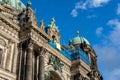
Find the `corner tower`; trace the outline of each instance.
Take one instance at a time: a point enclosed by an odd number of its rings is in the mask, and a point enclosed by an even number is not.
[[[72,80],[102,80],[102,76],[100,74],[98,70],[97,64],[97,60],[95,51],[94,50],[91,46],[88,40],[85,38],[81,36],[79,36],[79,31],[77,31],[77,37],[74,38],[69,41],[69,48],[71,52],[72,67],[71,68]]]
[[[46,33],[51,37],[52,37],[54,41],[55,39],[57,43],[60,43],[60,36],[58,28],[55,23],[55,19],[53,18],[52,17],[51,22],[46,29]]]
[[[51,22],[46,29],[46,33],[51,37],[52,37],[52,42],[57,46],[55,47],[59,50],[61,50],[60,40],[60,36],[58,28],[55,23],[55,19],[53,18],[52,17]]]

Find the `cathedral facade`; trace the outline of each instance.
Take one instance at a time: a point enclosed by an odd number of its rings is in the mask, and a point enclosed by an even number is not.
[[[40,26],[39,27],[35,17],[34,12],[31,8],[31,4],[29,1],[26,6],[19,0],[0,0],[0,80],[103,80],[102,76],[101,75],[98,70],[97,63],[96,54],[94,50],[90,45],[90,44],[87,39],[81,36],[79,36],[79,32],[77,30],[77,36],[69,41],[69,42],[68,46],[61,45],[60,42],[60,36],[59,31],[55,23],[55,19],[53,17],[51,20],[50,24],[47,26],[45,26],[43,21],[40,22]]]

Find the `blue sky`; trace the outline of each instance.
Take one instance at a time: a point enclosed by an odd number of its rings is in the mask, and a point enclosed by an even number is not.
[[[61,36],[61,44],[68,44],[68,40],[69,40],[76,36],[76,31],[78,30],[80,31],[80,35],[88,39],[91,44],[91,45],[95,50],[98,56],[97,58],[98,60],[99,69],[102,74],[104,78],[104,80],[120,80],[120,52],[119,54],[120,50],[120,0],[31,0],[32,4],[32,9],[35,10],[36,13],[35,14],[38,20],[38,22],[43,19],[46,26],[50,23],[52,17],[55,17],[56,23],[57,27],[58,26]],[[25,3],[28,1],[26,0],[21,0]]]

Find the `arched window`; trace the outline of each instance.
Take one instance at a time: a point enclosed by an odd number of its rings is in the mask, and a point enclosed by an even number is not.
[[[4,39],[0,38],[0,67],[3,67],[4,63],[4,58],[5,60],[4,56],[5,58],[5,52],[6,50],[5,49],[6,43]]]
[[[3,55],[3,49],[0,48],[0,67],[2,65],[2,61]]]

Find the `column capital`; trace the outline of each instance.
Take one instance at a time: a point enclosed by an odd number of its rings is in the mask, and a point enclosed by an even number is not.
[[[17,45],[18,49],[22,49],[22,42],[17,44],[19,45],[18,46]]]
[[[41,56],[45,55],[45,54],[47,50],[45,48],[41,47],[38,48],[39,54]]]
[[[31,48],[32,50],[34,43],[35,42],[31,39],[29,39],[27,43],[27,48]]]

